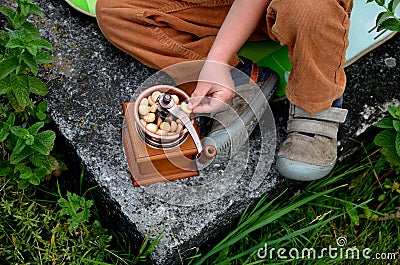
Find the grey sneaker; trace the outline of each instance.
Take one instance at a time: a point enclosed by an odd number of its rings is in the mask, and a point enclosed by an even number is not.
[[[231,71],[234,82],[235,80],[236,93],[235,97],[220,111],[212,115],[214,121],[212,125],[211,132],[202,141],[203,146],[211,145],[216,148],[219,157],[228,158],[238,152],[254,129],[258,121],[263,114],[267,106],[269,100],[279,85],[279,75],[267,67],[259,67],[247,59],[241,58],[242,62],[239,66]]]
[[[309,181],[318,179],[323,177],[330,173],[336,163],[337,155],[337,135],[339,124],[344,122],[348,111],[345,109],[334,107],[311,115],[301,108],[291,104],[289,112],[289,118],[287,127],[288,135],[281,147],[278,153],[276,162],[278,171],[284,176],[291,179],[303,181]]]

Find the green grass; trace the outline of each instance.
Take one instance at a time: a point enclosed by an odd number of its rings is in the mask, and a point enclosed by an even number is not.
[[[120,235],[108,230],[101,224],[93,200],[90,196],[90,192],[93,188],[85,190],[83,194],[79,195],[62,188],[55,179],[51,179],[39,186],[32,186],[23,190],[18,189],[18,184],[12,179],[8,177],[0,177],[0,264],[83,264],[96,264],[100,265],[111,264],[144,264],[155,243],[144,241],[141,248],[133,254],[116,243],[124,238]],[[79,181],[81,188],[83,173]],[[64,176],[59,179],[64,179],[71,176]]]
[[[243,214],[236,228],[210,250],[199,253],[191,259],[191,264],[366,264],[400,264],[399,244],[400,240],[399,226],[400,218],[400,192],[396,183],[400,183],[400,178],[390,166],[382,159],[378,148],[372,144],[365,148],[361,144],[357,152],[338,164],[330,176],[310,183],[295,196],[288,199],[287,191],[272,200],[266,196]],[[389,256],[387,261],[371,259],[380,254]],[[316,256],[308,255],[307,249],[315,249]],[[338,245],[338,240],[346,240],[344,246]],[[331,254],[328,253],[329,248],[337,248],[331,250]],[[282,248],[280,257],[277,251]],[[288,181],[288,186],[295,183]],[[267,245],[267,254],[264,250]],[[301,254],[304,249],[305,256]],[[320,252],[325,248],[325,252]],[[359,259],[354,259],[358,255]]]
[[[329,177],[302,185],[299,192],[294,197],[288,190],[274,198],[265,195],[257,204],[249,206],[242,215],[235,228],[210,249],[199,249],[197,254],[187,261],[188,264],[364,264],[398,264],[400,259],[399,248],[400,237],[399,227],[400,176],[382,158],[379,150],[373,143],[364,148],[360,142],[358,151],[339,163]],[[12,179],[5,177],[0,177],[0,264],[145,264],[157,241],[151,242],[145,238],[139,250],[128,250],[124,237],[116,232],[107,230],[101,224],[91,193],[92,188],[83,190],[84,179],[82,173],[77,182],[76,194],[60,187],[54,178],[35,188],[20,190]],[[346,243],[341,249],[345,251],[354,246],[360,251],[360,259],[345,259],[346,255],[335,252],[339,257],[329,256],[327,252],[319,258],[300,257],[303,249],[315,249],[318,256],[323,248],[339,248],[337,240],[345,237]],[[362,255],[362,250],[371,249],[369,256],[373,257],[377,253],[396,254],[397,260],[366,260]],[[299,259],[290,259],[289,250],[299,251]],[[286,259],[278,256],[279,248],[284,248]],[[300,183],[287,180],[287,187]],[[62,176],[60,180],[69,178],[71,176]]]

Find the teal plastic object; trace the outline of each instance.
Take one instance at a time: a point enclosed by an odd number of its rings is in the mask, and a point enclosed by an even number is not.
[[[65,0],[69,5],[80,12],[89,16],[95,17],[96,15],[96,4],[97,0]]]
[[[271,40],[265,40],[267,41],[249,42],[245,43],[241,49],[238,54],[251,60],[259,66],[263,66],[268,67],[277,72],[280,77],[280,83],[276,93],[277,97],[281,97],[285,96],[285,88],[287,83],[287,79],[292,68],[290,61],[288,57],[288,50],[287,46],[282,46],[275,42]]]

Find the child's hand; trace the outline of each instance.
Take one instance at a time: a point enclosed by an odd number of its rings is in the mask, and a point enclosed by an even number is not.
[[[210,113],[215,112],[221,108],[235,95],[234,84],[230,72],[231,66],[216,62],[206,61],[200,73],[198,83],[196,88],[189,99],[189,108],[193,110],[196,113]]]

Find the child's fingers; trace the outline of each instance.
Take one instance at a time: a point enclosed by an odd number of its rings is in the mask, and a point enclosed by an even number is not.
[[[204,82],[198,82],[196,89],[192,93],[188,103],[188,108],[193,110],[195,108],[199,105],[204,98],[209,92],[212,86],[211,85]]]

